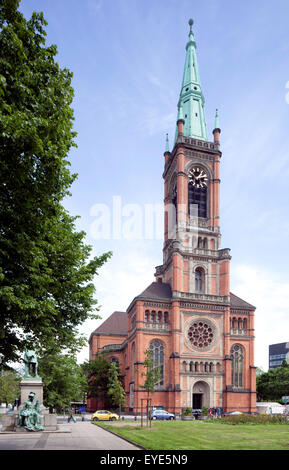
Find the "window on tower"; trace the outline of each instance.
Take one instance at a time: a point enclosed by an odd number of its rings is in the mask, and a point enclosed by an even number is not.
[[[204,270],[201,268],[197,268],[195,271],[195,291],[198,292],[204,292],[204,277],[205,279]]]
[[[189,214],[191,215],[195,215],[191,213],[191,206],[197,205],[198,209],[198,217],[203,218],[207,218],[207,186],[204,185],[203,187],[197,185],[192,183],[193,182],[189,182],[188,189],[188,194]]]

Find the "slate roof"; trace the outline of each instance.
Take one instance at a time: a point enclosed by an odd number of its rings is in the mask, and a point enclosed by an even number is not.
[[[110,315],[92,334],[106,334],[127,335],[128,333],[128,317],[126,312],[118,311],[116,311]]]
[[[169,300],[172,296],[172,292],[170,284],[157,282],[153,282],[136,298],[144,298],[164,300]],[[231,307],[236,308],[255,309],[255,307],[234,294],[230,292],[230,303]]]
[[[252,310],[253,308],[254,310],[257,308],[237,296],[232,293],[230,293],[230,301],[231,307],[236,308],[243,308]]]
[[[171,287],[169,283],[152,282],[141,294],[136,297],[140,298],[138,297],[144,297],[154,299],[164,299],[166,300],[171,299],[172,295]]]

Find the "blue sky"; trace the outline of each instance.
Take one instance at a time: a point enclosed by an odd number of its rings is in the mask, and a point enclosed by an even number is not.
[[[288,120],[289,116],[289,37],[288,28],[289,0],[246,0],[242,2],[227,0],[206,0],[201,2],[177,0],[23,0],[19,7],[27,19],[33,10],[42,11],[47,21],[47,43],[58,45],[58,62],[73,71],[75,129],[78,133],[76,141],[78,147],[70,152],[71,169],[79,175],[72,187],[72,197],[64,202],[71,214],[79,215],[78,228],[86,231],[88,243],[92,245],[94,255],[110,250],[115,254],[96,279],[97,297],[101,306],[100,315],[104,319],[115,310],[125,310],[131,301],[154,280],[154,267],[162,263],[162,239],[96,239],[92,229],[95,216],[92,208],[99,203],[112,208],[113,196],[120,197],[122,205],[136,204],[143,208],[145,204],[163,204],[163,156],[167,132],[172,146],[189,28],[188,19],[193,17],[200,75],[205,101],[205,111],[209,136],[213,128],[215,109],[219,109],[221,133],[221,214],[222,248],[231,247],[231,291],[256,306],[256,366],[268,369],[268,344],[289,341],[288,206],[289,152]],[[88,336],[102,321],[86,322],[81,330]],[[88,358],[86,348],[80,356],[80,361]]]

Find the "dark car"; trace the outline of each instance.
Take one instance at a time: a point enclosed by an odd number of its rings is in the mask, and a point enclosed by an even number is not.
[[[200,418],[202,414],[202,410],[200,409],[192,409],[191,411],[192,415],[196,420],[200,419]]]
[[[153,410],[151,414],[151,418],[154,420],[171,420],[175,419],[175,415],[164,410],[156,409],[154,410]]]

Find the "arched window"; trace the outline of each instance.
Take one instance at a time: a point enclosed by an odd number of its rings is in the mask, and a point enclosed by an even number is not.
[[[154,367],[158,367],[159,368],[160,376],[160,381],[155,385],[160,386],[164,385],[164,346],[162,342],[158,340],[154,340],[150,342],[149,350],[151,351],[152,355],[152,359],[154,363]]]
[[[244,372],[244,351],[242,346],[238,344],[234,344],[236,345],[233,345],[230,352],[230,356],[232,360],[232,386],[236,388],[243,388]]]
[[[136,354],[135,343],[133,343],[132,346],[132,379],[134,382],[135,374],[135,368]]]
[[[198,292],[204,292],[204,272],[202,268],[197,268],[195,271],[195,291]]]
[[[205,218],[207,217],[207,210],[208,176],[205,170],[198,167],[196,167],[191,169],[189,173],[188,196],[189,212],[190,216],[195,215],[194,212],[196,205],[198,209],[198,217]]]

